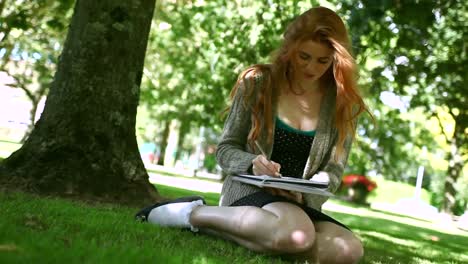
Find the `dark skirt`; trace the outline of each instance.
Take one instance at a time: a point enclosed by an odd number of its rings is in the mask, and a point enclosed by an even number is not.
[[[251,194],[240,199],[231,204],[230,206],[253,206],[261,208],[266,205],[275,202],[287,202],[295,205],[299,207],[304,210],[304,211],[309,217],[313,222],[324,221],[331,222],[338,225],[350,230],[347,226],[320,211],[307,206],[288,199],[282,196],[278,196],[264,191],[260,191],[255,193]]]

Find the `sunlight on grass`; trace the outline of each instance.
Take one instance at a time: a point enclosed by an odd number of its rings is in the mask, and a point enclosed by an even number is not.
[[[379,218],[385,219],[404,224],[411,225],[417,227],[422,227],[435,230],[449,234],[455,234],[464,236],[468,236],[468,232],[460,230],[454,226],[448,225],[445,226],[440,223],[427,221],[414,218],[408,217],[401,215],[392,214],[387,212],[382,212],[373,210],[369,208],[363,207],[350,207],[346,203],[339,201],[335,200],[331,200],[324,205],[324,210],[334,212],[338,212],[368,218],[368,217]]]
[[[55,198],[41,198],[27,194],[0,192],[0,210],[2,214],[0,221],[0,263],[36,263],[39,259],[46,263],[167,263],[215,264],[220,263],[253,263],[257,264],[286,263],[279,258],[261,255],[248,250],[234,243],[180,229],[166,228],[135,222],[132,216],[141,208],[131,208],[114,205],[91,205],[79,202]],[[406,223],[408,219],[378,212],[337,201],[333,201],[341,210],[352,214],[335,211],[330,211],[331,215],[351,228],[363,241],[366,253],[362,262],[374,264],[421,263],[435,264],[454,263],[468,263],[468,257],[464,253],[468,247],[468,240],[466,236],[443,233],[417,225],[417,220],[411,225]],[[159,192],[168,197],[178,197],[190,195],[203,195],[210,205],[218,204],[219,193],[202,193],[161,185],[157,185]],[[397,221],[389,220],[390,217],[401,218]]]
[[[209,264],[213,262],[209,262],[206,258],[207,257],[201,256],[199,257],[193,258],[195,259],[191,262],[194,264]]]
[[[12,154],[10,153],[12,153],[21,147],[21,144],[14,142],[2,140],[0,140],[0,158],[6,158]]]
[[[361,231],[361,234],[371,237],[383,239],[383,240],[408,247],[416,248],[419,246],[417,242],[409,240],[397,238],[389,235],[373,231]]]

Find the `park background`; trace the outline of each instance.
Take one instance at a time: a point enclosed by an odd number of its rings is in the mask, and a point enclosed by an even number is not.
[[[466,42],[467,4],[461,1],[172,1],[156,1],[148,40],[140,90],[135,130],[140,154],[153,184],[181,182],[179,187],[205,192],[222,177],[214,158],[214,153],[223,123],[222,113],[229,102],[229,93],[239,73],[251,64],[268,61],[269,56],[278,44],[283,30],[292,17],[318,4],[333,8],[344,18],[351,34],[354,53],[360,69],[359,82],[368,105],[375,118],[375,122],[365,116],[359,120],[357,137],[344,175],[363,175],[377,184],[363,204],[355,205],[338,201],[329,208],[364,208],[416,218],[430,224],[430,228],[463,233],[463,224],[460,220],[466,215],[468,199],[467,133],[466,70]],[[4,1],[0,2],[0,38],[0,158],[5,159],[25,142],[39,119],[51,86],[73,13],[74,1]],[[194,189],[193,178],[199,179],[200,187]],[[117,30],[126,25],[113,24]],[[219,192],[219,184],[210,191]]]

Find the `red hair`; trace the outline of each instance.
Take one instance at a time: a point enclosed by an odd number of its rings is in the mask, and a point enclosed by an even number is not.
[[[357,68],[353,57],[351,53],[349,37],[345,26],[340,17],[330,9],[322,7],[315,7],[298,16],[288,27],[284,34],[283,43],[273,57],[272,65],[259,64],[252,66],[240,74],[239,78],[231,93],[231,100],[236,94],[242,80],[246,87],[254,87],[254,77],[258,74],[263,75],[263,81],[258,89],[247,89],[244,94],[245,98],[250,98],[255,90],[258,97],[251,107],[252,111],[252,124],[248,139],[249,144],[254,147],[253,143],[263,129],[268,130],[268,139],[271,144],[273,132],[272,104],[276,104],[280,89],[288,89],[295,93],[292,83],[294,67],[292,61],[299,45],[304,41],[311,40],[325,44],[334,50],[333,64],[320,79],[320,88],[325,94],[330,83],[334,83],[337,91],[335,123],[338,133],[336,158],[343,153],[345,140],[349,136],[354,137],[357,116],[365,111],[369,112],[358,90],[357,81]]]

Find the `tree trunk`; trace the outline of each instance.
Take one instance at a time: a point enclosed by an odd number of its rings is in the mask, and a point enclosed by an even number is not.
[[[23,90],[27,91],[28,98],[30,99],[32,106],[30,113],[30,125],[29,123],[27,129],[20,142],[23,143],[25,142],[31,133],[33,131],[36,120],[36,113],[40,102],[42,98],[46,92],[46,88],[45,86],[41,84],[41,87],[37,90],[38,91],[32,92],[26,89]]]
[[[30,136],[23,146],[0,165],[0,184],[7,187],[29,191],[41,194],[64,196],[96,201],[140,205],[155,201],[158,197],[156,189],[149,183],[146,171],[139,154],[135,134],[136,111],[139,99],[139,90],[148,36],[155,4],[155,0],[103,0],[99,1],[87,0],[77,0],[71,24],[43,113]]]
[[[166,150],[168,144],[168,140],[170,129],[171,120],[167,121],[166,119],[165,124],[165,125],[160,143],[160,153],[157,164],[160,165],[164,165],[164,162]]]
[[[449,213],[453,213],[455,208],[456,200],[456,192],[455,185],[463,169],[464,161],[461,153],[461,149],[463,142],[464,132],[465,128],[459,122],[462,117],[458,116],[454,117],[455,121],[455,125],[454,134],[450,142],[450,151],[448,154],[448,161],[449,165],[448,167],[447,174],[444,186],[444,197],[442,211]]]
[[[186,136],[189,131],[190,127],[190,121],[184,120],[184,118],[182,118],[180,122],[181,122],[181,124],[179,130],[179,135],[177,145],[177,151],[175,157],[175,161],[176,161],[180,160],[182,152],[183,146],[185,139]]]

